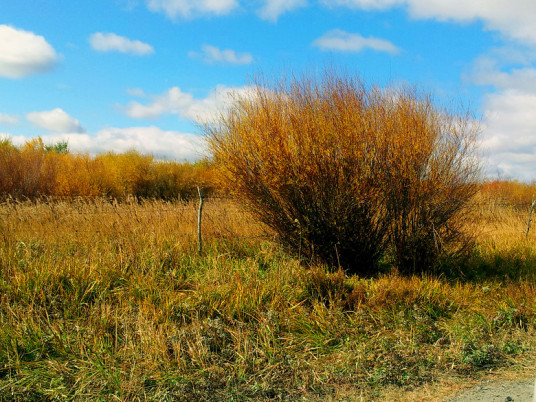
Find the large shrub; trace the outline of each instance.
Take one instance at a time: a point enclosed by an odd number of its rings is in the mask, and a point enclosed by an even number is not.
[[[341,266],[350,272],[363,274],[374,272],[380,259],[387,254],[392,255],[398,268],[405,272],[432,269],[443,253],[452,251],[452,244],[462,245],[461,224],[465,205],[475,192],[476,167],[473,151],[475,129],[469,118],[452,114],[435,106],[429,97],[411,89],[383,89],[367,86],[358,79],[327,73],[318,79],[295,79],[274,84],[258,83],[250,94],[237,98],[230,111],[205,129],[210,149],[226,183],[261,220],[276,230],[282,242],[304,257],[319,260],[334,266]]]

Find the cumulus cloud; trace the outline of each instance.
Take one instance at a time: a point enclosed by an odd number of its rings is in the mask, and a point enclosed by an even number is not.
[[[16,115],[6,114],[0,113],[0,124],[16,125],[19,121],[18,117]]]
[[[29,140],[29,139],[21,135],[14,135],[10,133],[4,132],[0,132],[0,140],[9,140],[13,145],[20,146],[25,144],[25,142]]]
[[[526,42],[536,43],[536,27],[534,23],[536,16],[536,2],[532,0],[510,0],[508,2],[497,0],[376,0],[322,0],[323,4],[330,7],[341,6],[366,10],[384,10],[394,7],[405,7],[413,18],[422,19],[434,19],[442,21],[467,22],[478,20],[482,21],[486,29],[498,31],[510,38]]]
[[[486,54],[479,57],[473,62],[473,67],[471,72],[463,76],[464,79],[474,84],[492,86],[500,90],[514,89],[526,92],[536,93],[536,67],[534,63],[536,60],[536,47],[532,49],[528,49],[521,54],[517,49],[504,47],[497,49],[493,49]],[[516,66],[511,68],[512,64]]]
[[[482,142],[483,149],[488,159],[488,173],[493,174],[500,173],[510,177],[519,178],[523,180],[535,180],[536,176],[536,113],[536,93],[522,92],[516,89],[487,95],[484,104],[484,128]]]
[[[169,18],[173,20],[180,18],[187,19],[205,15],[224,15],[228,13],[238,6],[237,0],[146,0],[146,3],[149,10],[155,12],[163,12]]]
[[[307,0],[265,0],[264,6],[260,9],[258,11],[259,16],[264,19],[275,22],[279,17],[281,15],[284,13],[307,5]]]
[[[62,133],[82,133],[86,131],[80,124],[78,120],[72,117],[60,108],[49,111],[35,112],[28,113],[25,117],[35,126],[50,131]]]
[[[206,155],[205,143],[202,136],[174,131],[166,131],[154,126],[149,127],[107,128],[92,134],[72,133],[43,136],[44,143],[56,143],[60,141],[67,141],[71,150],[75,152],[87,152],[94,154],[113,151],[119,153],[134,149],[143,154],[151,154],[157,158],[183,161],[184,160],[193,161]]]
[[[46,41],[44,37],[37,35],[32,32],[17,29],[7,25],[0,25],[0,76],[10,78],[19,78],[38,73],[44,72],[52,68],[59,58],[52,46]]]
[[[509,177],[519,178],[523,180],[536,180],[536,113],[536,68],[534,64],[536,52],[532,51],[521,52],[514,47],[493,49],[486,54],[479,57],[473,62],[473,70],[464,77],[471,83],[493,87],[495,91],[484,96],[483,101],[483,123],[482,142],[483,150],[487,155],[488,173],[492,175],[499,173]]]
[[[391,42],[387,40],[371,37],[366,38],[356,33],[349,33],[339,29],[335,29],[325,33],[324,35],[312,42],[312,44],[322,50],[327,51],[354,52],[359,52],[368,49],[394,54],[399,53],[399,49]]]
[[[191,94],[183,92],[179,87],[172,87],[165,93],[161,95],[152,96],[153,102],[149,104],[145,105],[138,102],[132,102],[124,108],[124,112],[129,116],[135,118],[155,118],[165,114],[175,114],[182,115],[184,111],[188,109],[194,102],[193,96]]]
[[[216,63],[239,64],[249,64],[253,62],[253,56],[249,53],[238,53],[230,49],[226,49],[222,50],[216,47],[209,45],[202,45],[202,52],[189,52],[189,56],[193,58],[199,58],[209,64]]]
[[[131,54],[139,56],[153,54],[154,50],[152,46],[137,40],[132,40],[122,36],[117,35],[113,33],[103,33],[99,32],[91,35],[89,39],[90,44],[94,50],[102,52],[114,52],[112,51]]]
[[[235,95],[241,96],[251,92],[252,87],[228,87],[220,85],[210,92],[206,98],[200,99],[194,98],[190,93],[184,92],[178,87],[173,87],[163,94],[152,96],[152,102],[146,104],[142,104],[138,102],[132,102],[122,109],[129,116],[135,118],[155,118],[165,114],[174,114],[198,123],[203,123],[212,120],[227,109],[233,101]]]

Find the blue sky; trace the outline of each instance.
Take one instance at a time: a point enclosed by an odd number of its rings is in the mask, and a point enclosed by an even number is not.
[[[481,141],[482,155],[488,175],[531,181],[536,179],[536,0],[101,0],[83,1],[61,0],[19,0],[0,2],[0,136],[8,136],[17,144],[41,135],[46,144],[68,139],[70,150],[93,153],[107,151],[122,152],[133,148],[160,158],[194,160],[204,153],[199,124],[212,118],[229,105],[231,93],[247,93],[252,77],[259,73],[276,76],[290,72],[297,74],[321,71],[327,66],[359,76],[368,82],[382,85],[406,83],[431,91],[439,102],[469,105],[482,126]]]

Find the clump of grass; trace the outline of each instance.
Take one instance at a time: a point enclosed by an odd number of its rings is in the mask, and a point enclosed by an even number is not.
[[[402,276],[394,271],[373,278],[347,277],[342,270],[331,272],[321,265],[304,266],[303,262],[286,254],[270,237],[270,232],[234,203],[222,200],[206,203],[204,255],[196,255],[196,205],[153,202],[115,204],[105,201],[62,203],[14,203],[0,205],[0,395],[16,400],[75,399],[165,399],[175,400],[282,399],[328,399],[345,390],[364,397],[380,396],[387,385],[410,389],[449,377],[471,376],[533,356],[536,333],[536,286],[528,269],[506,278],[488,274],[473,260],[474,279],[468,275],[462,280],[429,276]],[[479,246],[483,253],[479,258],[494,267],[493,255],[506,246],[491,234]],[[509,248],[523,255],[525,244],[511,236]],[[517,264],[504,253],[503,271],[513,273]]]

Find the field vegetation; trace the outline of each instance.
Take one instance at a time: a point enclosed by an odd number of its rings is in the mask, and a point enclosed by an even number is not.
[[[13,145],[9,139],[0,140],[0,198],[4,200],[9,197],[16,199],[35,199],[41,197],[63,198],[86,197],[106,197],[122,200],[130,196],[142,198],[153,198],[167,200],[188,200],[197,195],[196,186],[201,186],[207,195],[212,194],[215,182],[213,170],[207,162],[183,163],[155,160],[151,155],[142,155],[134,150],[120,154],[110,152],[92,156],[82,153],[70,153],[67,142],[46,145],[39,137],[19,146]]]
[[[165,162],[137,153],[91,155],[70,153],[66,143],[46,145],[39,138],[19,147],[6,140],[0,143],[0,400],[260,400],[273,399],[306,400],[435,399],[448,394],[438,390],[500,370],[515,371],[535,364],[536,353],[536,225],[527,232],[530,207],[536,185],[506,180],[480,182],[473,152],[475,128],[468,119],[436,108],[430,98],[412,90],[384,91],[327,75],[324,82],[303,81],[259,91],[256,98],[242,98],[219,124],[206,127],[215,161],[192,164]],[[205,196],[202,220],[203,250],[198,251],[198,186]]]
[[[274,234],[231,200],[210,200],[204,205],[204,254],[197,255],[196,204],[127,200],[121,204],[104,199],[61,202],[8,201],[0,205],[0,400],[106,399],[205,400],[305,398],[314,400],[379,397],[393,386],[402,400],[405,391],[416,390],[422,385],[476,376],[500,368],[521,366],[535,357],[536,331],[536,233],[524,234],[528,209],[498,205],[489,196],[479,198],[469,229],[481,235],[469,260],[445,270],[452,276],[402,275],[391,269],[370,278],[347,275],[284,253]]]

